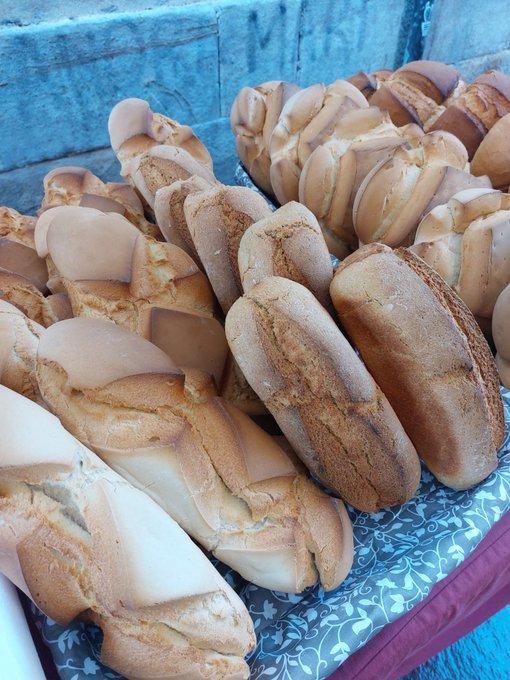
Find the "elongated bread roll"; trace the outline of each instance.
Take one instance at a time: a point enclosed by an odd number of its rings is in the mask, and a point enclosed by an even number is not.
[[[447,203],[436,207],[422,220],[416,233],[415,242],[411,249],[437,271],[462,299],[485,331],[489,331],[493,309],[499,294],[510,281],[510,196],[492,189],[472,189],[458,192]]]
[[[220,186],[205,191],[189,194],[184,201],[184,211],[188,228],[196,250],[224,313],[226,313],[235,300],[243,293],[238,263],[239,244],[244,233],[252,224],[270,215],[271,211],[265,199],[259,194],[246,187],[234,186]]]
[[[78,166],[61,166],[50,171],[44,178],[44,195],[41,210],[62,205],[70,205],[95,208],[104,212],[115,212],[125,217],[136,226],[145,234],[156,238],[161,236],[158,227],[146,220],[142,203],[135,191],[130,185],[123,183],[105,183],[86,168]]]
[[[486,341],[467,307],[433,270],[414,254],[404,248],[394,252],[383,244],[372,244],[359,250],[344,261],[337,270],[331,286],[331,295],[342,325],[358,348],[367,367],[391,403],[419,453],[435,476],[446,485],[456,489],[464,489],[479,483],[497,467],[496,452],[502,442],[504,431],[503,411],[494,361]]]
[[[244,291],[248,292],[255,285],[268,276],[278,276],[295,280],[311,290],[324,307],[330,306],[329,287],[333,274],[330,255],[319,225],[313,213],[304,206],[295,202],[289,202],[267,217],[257,222],[247,229],[240,242],[238,256],[239,270]]]
[[[496,358],[496,363],[501,381],[506,388],[510,390],[510,285],[508,285],[500,294],[496,302],[492,319],[492,334],[497,351]]]
[[[494,187],[505,191],[510,184],[510,112],[498,119],[490,129],[480,144],[473,157],[471,164],[471,172],[475,175],[488,175]]]
[[[330,316],[309,291],[298,283],[278,277],[271,277],[263,280],[232,306],[226,321],[226,335],[233,354],[251,385],[273,415],[297,454],[317,477],[354,507],[369,512],[388,506],[406,502],[415,492],[420,478],[420,467],[416,452],[387,400]]]
[[[286,592],[300,592],[320,579],[326,590],[336,588],[349,572],[352,561],[352,527],[342,502],[329,498],[301,473],[273,439],[236,408],[219,398],[208,376],[195,370],[183,373],[167,355],[147,341],[110,323],[89,319],[73,319],[53,325],[42,337],[37,356],[37,377],[43,397],[65,426],[120,474],[145,491],[205,548],[259,586]]]
[[[105,214],[96,209],[70,206],[52,208],[41,215],[36,225],[35,238],[39,255],[47,258],[51,276],[48,286],[55,292],[65,292],[68,296],[74,316],[89,316],[108,319],[146,337],[151,337],[152,313],[157,309],[176,309],[212,317],[214,297],[207,279],[190,257],[178,247],[171,244],[158,242],[143,235],[127,219],[116,213]]]
[[[0,384],[5,386],[35,401],[42,402],[40,396],[35,375],[35,360],[39,338],[43,331],[43,327],[28,318],[16,307],[0,299]]]
[[[241,600],[220,576],[201,552],[171,518],[149,498],[122,479],[66,431],[55,417],[29,400],[2,386],[0,392],[0,570],[49,616],[63,626],[79,615],[95,622],[103,630],[102,661],[127,677],[150,680],[155,678],[200,679],[248,678],[248,668],[242,657],[252,649],[255,641],[251,619]]]

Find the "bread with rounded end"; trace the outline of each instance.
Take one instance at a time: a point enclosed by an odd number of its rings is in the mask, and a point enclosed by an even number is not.
[[[254,223],[270,215],[271,211],[266,201],[261,195],[246,187],[220,186],[200,192],[188,194],[184,202],[184,212],[187,225],[197,253],[224,313],[226,313],[235,300],[243,293],[238,263],[239,244],[244,233]]]
[[[455,489],[466,489],[486,478],[497,466],[497,451],[504,437],[504,417],[496,369],[491,352],[471,313],[450,287],[421,259],[405,248],[394,251],[382,244],[371,244],[360,249],[343,261],[336,271],[331,287],[331,295],[341,323],[358,349],[366,366],[390,402],[420,455],[433,473],[442,483]]]
[[[494,306],[499,294],[510,281],[510,196],[492,189],[471,189],[458,192],[445,204],[439,205],[426,215],[419,225],[412,250],[431,266],[457,293],[480,323],[483,329],[489,329]]]
[[[78,166],[63,166],[52,169],[43,179],[44,197],[41,206],[41,211],[61,205],[69,205],[93,208],[106,212],[115,212],[125,217],[136,226],[145,234],[156,238],[160,235],[158,227],[146,220],[142,203],[135,191],[130,185],[123,183],[105,183],[86,168]]]
[[[510,285],[507,285],[500,294],[496,302],[492,319],[492,333],[497,352],[496,357],[496,363],[501,381],[506,388],[510,390]]]
[[[420,219],[436,206],[446,202],[456,193],[464,189],[490,187],[490,180],[486,177],[474,177],[464,170],[467,162],[467,153],[461,142],[449,133],[438,131],[425,136],[419,148],[409,150],[399,149],[391,158],[383,160],[368,173],[358,190],[353,205],[353,224],[360,243],[381,242],[394,247],[401,245],[412,245]]]
[[[200,544],[256,585],[280,591],[299,592],[320,580],[327,590],[337,587],[349,571],[352,561],[352,527],[342,502],[327,497],[300,472],[273,439],[236,408],[219,398],[209,378],[200,371],[179,370],[175,361],[152,344],[109,323],[88,319],[74,319],[54,325],[41,339],[37,360],[37,377],[44,399],[71,432],[128,480],[146,492],[178,522]]]
[[[236,138],[236,149],[241,161],[255,183],[269,196],[273,196],[273,191],[270,180],[270,162],[269,147],[271,135],[280,115],[282,109],[288,99],[300,89],[297,85],[281,81],[269,81],[254,87],[245,87],[240,90],[233,103],[230,114],[230,124]]]
[[[299,283],[278,277],[271,277],[263,280],[235,303],[227,315],[226,334],[232,353],[252,387],[275,418],[285,436],[306,466],[328,487],[358,509],[369,512],[385,507],[406,502],[415,492],[420,478],[420,467],[416,452],[387,400],[330,316],[311,293]]]
[[[494,187],[505,191],[510,184],[510,113],[507,113],[496,122],[487,133],[474,154],[471,164],[471,172],[475,175],[487,175],[490,179]]]
[[[0,412],[3,416],[0,437],[0,570],[44,612],[56,622],[65,626],[78,616],[96,623],[104,634],[100,660],[126,677],[152,680],[157,677],[222,680],[248,678],[249,672],[243,657],[253,648],[255,641],[253,625],[244,604],[179,526],[153,500],[121,478],[63,428],[57,418],[29,400],[2,386],[0,390]]]
[[[361,71],[346,79],[349,82],[359,89],[369,102],[373,94],[394,71],[387,69],[382,69],[369,73]]]
[[[270,276],[279,276],[296,281],[308,288],[325,307],[330,307],[329,288],[333,273],[330,255],[319,225],[312,212],[299,203],[289,202],[265,218],[255,223],[246,230],[240,242],[238,254],[239,270],[244,292],[248,292],[260,281]]]

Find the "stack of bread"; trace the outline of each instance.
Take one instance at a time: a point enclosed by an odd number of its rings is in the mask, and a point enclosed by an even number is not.
[[[399,128],[382,109],[370,106],[358,86],[373,100],[383,87],[399,93],[424,85],[423,69],[403,77],[386,72],[304,89],[275,81],[241,91],[231,113],[239,154],[260,185],[284,204],[275,212],[261,195],[245,187],[225,186],[215,178],[209,153],[190,128],[155,112],[142,99],[123,100],[111,112],[108,131],[127,184],[105,183],[84,168],[59,167],[44,178],[44,199],[37,220],[2,208],[0,224],[0,569],[53,619],[65,625],[76,616],[99,624],[104,634],[102,660],[129,678],[248,678],[245,657],[254,647],[253,627],[246,608],[193,541],[257,586],[295,594],[318,583],[327,591],[338,587],[349,573],[353,558],[352,524],[345,503],[366,513],[410,501],[420,484],[420,457],[441,482],[455,489],[468,489],[494,471],[505,425],[495,360],[474,316],[492,321],[502,375],[509,376],[507,258],[508,197],[469,174],[466,147],[449,132],[422,132],[422,118]],[[445,78],[425,95],[441,107],[455,87]],[[490,242],[499,254],[483,266],[474,254]],[[485,283],[478,291],[468,279],[474,258]],[[334,272],[330,252],[348,256]]]

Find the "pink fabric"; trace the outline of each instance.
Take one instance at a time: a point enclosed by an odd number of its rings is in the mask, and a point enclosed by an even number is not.
[[[352,655],[328,680],[394,680],[409,672],[469,632],[510,602],[510,513],[508,511],[490,531],[471,555],[446,578],[436,585],[428,597],[404,616],[387,626],[361,649]]]

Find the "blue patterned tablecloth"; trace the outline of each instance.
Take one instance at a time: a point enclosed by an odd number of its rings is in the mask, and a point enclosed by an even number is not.
[[[436,583],[445,577],[471,553],[490,529],[510,508],[510,391],[503,391],[507,431],[498,469],[476,488],[459,493],[443,486],[424,468],[418,494],[404,506],[369,514],[349,509],[354,527],[355,559],[351,574],[336,591],[325,593],[321,587],[310,588],[301,595],[290,595],[273,592],[248,584],[226,567],[219,565],[220,570],[245,601],[254,622],[259,645],[249,659],[253,678],[270,678],[280,680],[304,680],[325,678],[388,623],[394,621],[426,597]],[[45,641],[50,647],[62,680],[83,680],[88,677],[119,679],[119,675],[105,668],[98,661],[101,635],[97,628],[78,622],[65,629],[50,620],[34,607],[34,615]]]

